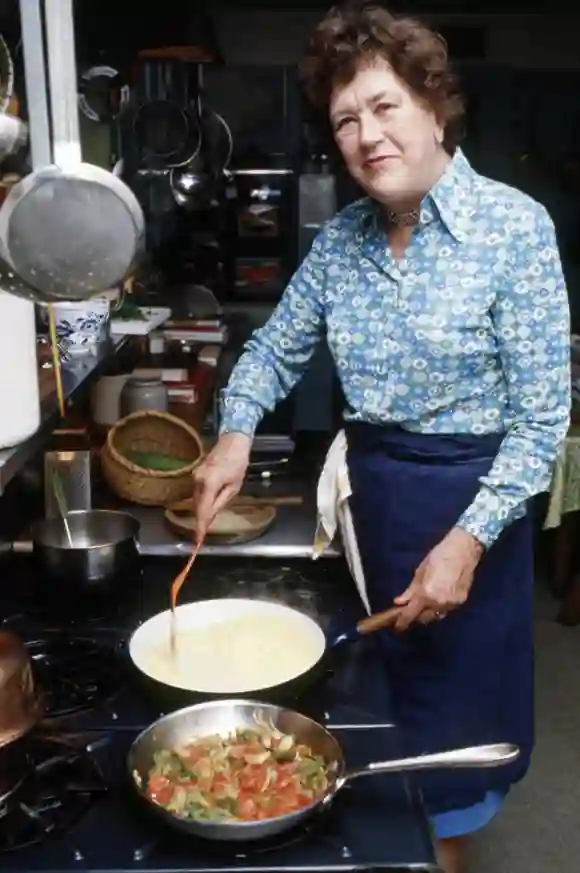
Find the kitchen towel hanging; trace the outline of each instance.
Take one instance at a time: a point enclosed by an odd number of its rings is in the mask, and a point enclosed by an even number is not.
[[[347,443],[345,431],[341,430],[334,439],[328,451],[318,483],[317,492],[317,523],[313,553],[313,559],[318,559],[332,543],[337,533],[340,532],[345,556],[349,569],[367,613],[371,612],[366,590],[366,585],[357,543],[349,502],[351,491],[346,455],[347,451]]]

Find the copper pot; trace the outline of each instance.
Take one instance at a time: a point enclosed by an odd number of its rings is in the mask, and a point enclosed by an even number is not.
[[[0,630],[0,750],[25,735],[33,728],[41,717],[43,708],[40,695],[36,692],[29,653],[21,640],[10,631]]]

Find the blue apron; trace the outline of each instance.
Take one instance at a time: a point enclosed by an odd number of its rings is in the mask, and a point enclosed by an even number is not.
[[[491,795],[501,796],[527,772],[533,745],[533,667],[532,612],[533,566],[532,521],[529,514],[508,526],[480,562],[467,603],[438,623],[415,627],[404,635],[382,632],[377,635],[378,646],[386,661],[395,718],[402,730],[406,753],[415,754],[496,742],[513,742],[521,746],[521,756],[516,763],[496,769],[423,772],[418,778],[428,814],[434,816],[483,804]],[[455,524],[479,490],[479,478],[489,472],[503,436],[431,435],[411,433],[399,428],[358,423],[346,425],[348,448],[347,457],[352,493],[350,504],[372,611],[379,611],[392,605],[393,599],[407,588],[419,563]]]

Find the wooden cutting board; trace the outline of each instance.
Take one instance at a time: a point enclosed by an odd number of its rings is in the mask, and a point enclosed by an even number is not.
[[[238,503],[234,502],[217,515],[208,532],[207,539],[208,544],[232,544],[246,542],[259,537],[269,529],[276,519],[277,511],[275,506],[259,503]],[[182,501],[181,503],[168,508],[164,512],[165,517],[172,530],[182,539],[189,541],[194,540],[195,526],[192,501]]]

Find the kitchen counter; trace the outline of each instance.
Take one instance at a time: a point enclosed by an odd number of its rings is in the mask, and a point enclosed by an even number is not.
[[[302,496],[303,504],[296,506],[277,506],[277,517],[271,528],[258,538],[246,542],[232,545],[205,543],[200,554],[231,557],[296,558],[312,558],[316,519],[316,508],[315,477],[308,482],[303,478],[281,477],[263,485],[260,481],[246,483],[243,494],[261,497],[274,496]],[[105,500],[95,500],[95,506],[122,509],[132,514],[140,523],[139,547],[141,555],[152,557],[185,557],[191,552],[191,543],[180,540],[166,522],[162,509],[115,502],[109,498]],[[31,552],[32,545],[25,532],[14,545],[15,552]],[[340,543],[332,545],[325,553],[325,557],[339,557],[341,553]]]
[[[296,506],[277,506],[277,517],[271,528],[258,538],[242,543],[227,545],[217,545],[206,542],[201,550],[201,554],[237,557],[304,558],[312,557],[316,520],[316,500],[315,487],[307,484],[302,480],[294,481],[282,478],[265,485],[258,483],[244,487],[244,493],[259,497],[276,496],[302,496],[303,504]],[[132,505],[129,510],[141,522],[140,545],[141,554],[151,556],[166,556],[187,555],[191,550],[191,544],[178,539],[166,522],[161,511]],[[334,545],[324,554],[328,557],[336,557],[341,554],[340,545]]]

